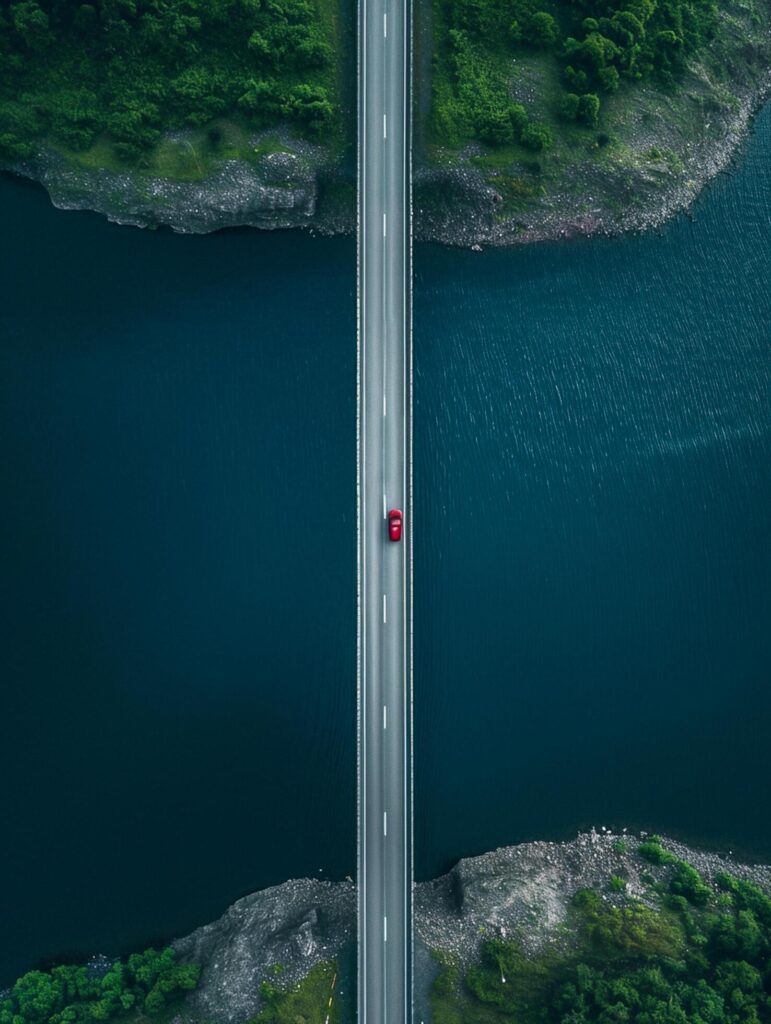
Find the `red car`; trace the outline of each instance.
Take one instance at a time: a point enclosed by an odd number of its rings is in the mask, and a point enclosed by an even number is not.
[[[402,534],[403,517],[400,509],[392,509],[388,514],[388,527],[389,537],[391,541],[400,541]]]

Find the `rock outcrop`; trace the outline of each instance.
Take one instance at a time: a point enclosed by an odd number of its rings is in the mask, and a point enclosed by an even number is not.
[[[462,152],[434,153],[429,162],[418,143],[414,166],[414,239],[479,249],[483,245],[510,245],[593,235],[612,235],[658,228],[676,214],[689,209],[710,180],[733,165],[750,132],[755,115],[771,94],[771,22],[764,22],[758,43],[744,41],[742,25],[724,12],[726,45],[733,48],[732,81],[724,82],[706,62],[693,61],[678,89],[672,96],[645,82],[633,95],[607,99],[606,106],[618,108],[613,131],[592,156],[580,147],[562,156],[560,166],[543,176],[537,159],[528,162],[538,170],[480,168],[485,151],[475,143]],[[93,210],[118,223],[143,227],[167,226],[182,233],[205,233],[229,227],[308,228],[323,234],[352,233],[356,226],[355,167],[344,167],[326,146],[295,138],[285,126],[270,133],[270,146],[259,132],[248,141],[254,148],[250,159],[219,159],[191,179],[156,176],[147,171],[110,169],[65,156],[43,143],[34,158],[11,165],[8,169],[41,182],[58,208]],[[422,67],[416,87],[423,108],[430,102],[430,69]],[[169,133],[165,141],[183,148],[192,142],[184,133]],[[419,111],[424,123],[428,110]]]
[[[252,159],[223,159],[216,162],[206,176],[191,180],[182,180],[143,172],[84,166],[66,158],[50,146],[42,145],[34,158],[11,165],[10,170],[40,182],[46,188],[54,205],[61,209],[90,210],[103,214],[114,223],[148,228],[167,226],[180,233],[203,234],[230,227],[252,227],[269,230],[309,227],[326,234],[347,232],[355,229],[353,202],[327,200],[327,194],[343,190],[328,187],[346,185],[343,170],[331,162],[325,148],[284,135],[281,149]],[[174,137],[174,141],[183,146],[185,137]],[[346,192],[354,196],[353,181]],[[261,138],[254,137],[257,153]]]
[[[281,985],[297,982],[317,964],[335,958],[356,935],[355,887],[351,881],[332,883],[325,881],[305,879],[291,881],[244,897],[231,906],[221,918],[174,942],[173,946],[182,960],[199,963],[202,969],[199,987],[187,997],[187,1008],[193,1018],[223,1024],[242,1022],[255,1015],[260,1005],[259,987],[262,981],[275,981],[279,970]]]
[[[611,900],[626,900],[630,895],[655,904],[657,897],[652,885],[672,870],[668,865],[652,865],[638,854],[639,837],[602,830],[584,833],[568,843],[532,842],[461,860],[447,875],[415,886],[415,996],[418,1018],[427,1017],[429,987],[437,969],[431,953],[441,950],[452,953],[463,964],[474,962],[482,942],[493,936],[514,937],[532,954],[559,935],[572,896],[581,888],[598,888]],[[276,979],[276,965],[280,965],[279,984],[292,984],[306,975],[316,964],[336,958],[352,947],[356,936],[356,900],[354,884],[299,879],[240,899],[218,920],[173,943],[182,959],[202,964],[200,987],[187,998],[191,1017],[216,1024],[240,1024],[254,1015],[260,1006],[259,983]],[[708,882],[725,870],[771,891],[771,867],[738,864],[731,856],[697,851],[671,840],[663,840],[664,847],[696,867]],[[608,884],[612,875],[624,879],[625,893],[614,893]]]

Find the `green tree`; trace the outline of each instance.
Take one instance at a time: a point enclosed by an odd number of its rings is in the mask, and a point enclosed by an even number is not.
[[[531,122],[522,131],[520,140],[523,146],[535,152],[539,152],[550,148],[553,143],[553,136],[551,131],[547,125],[539,123]]]
[[[98,14],[95,6],[91,4],[85,3],[79,5],[75,12],[73,20],[73,26],[78,33],[84,36],[91,36],[95,34],[98,28]]]
[[[285,115],[305,125],[313,134],[318,135],[331,120],[333,115],[333,109],[325,89],[304,84],[293,88],[288,95],[283,108]]]
[[[16,982],[11,991],[12,998],[21,1017],[30,1024],[45,1022],[57,1011],[61,1009],[64,1003],[65,989],[61,979],[55,978],[49,973],[33,971],[24,975]]]
[[[597,77],[600,88],[607,93],[613,93],[617,91],[620,85],[620,76],[618,70],[611,65],[599,70]]]
[[[552,15],[545,11],[537,11],[527,18],[522,29],[522,38],[533,47],[546,48],[553,46],[559,38],[559,29],[556,21]]]
[[[580,123],[592,128],[597,126],[599,118],[600,106],[600,101],[598,95],[589,93],[580,97],[578,106],[577,119]]]
[[[485,113],[480,123],[480,136],[482,140],[493,146],[500,146],[512,143],[514,139],[514,129],[510,112],[503,108],[493,108]]]
[[[282,113],[282,100],[276,80],[272,79],[251,79],[247,84],[246,91],[239,97],[238,106],[251,114],[253,120],[259,125],[269,123]]]
[[[36,0],[23,0],[11,8],[14,28],[31,50],[37,51],[45,49],[51,44],[53,37],[50,29],[49,16],[40,6]]]

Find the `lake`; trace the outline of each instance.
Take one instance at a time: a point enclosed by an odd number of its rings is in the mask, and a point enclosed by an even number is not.
[[[37,188],[4,179],[0,191],[2,308],[0,312],[0,450],[3,484],[0,524],[3,676],[0,754],[3,836],[0,848],[0,984],[44,957],[71,951],[117,951],[179,934],[220,914],[239,894],[298,875],[339,878],[355,872],[355,245],[352,239],[316,240],[297,234],[234,232],[201,238],[115,227],[95,215],[57,212]]]
[[[3,691],[0,699],[3,842],[0,846],[0,982],[61,953],[120,952],[188,930],[216,916],[243,892],[300,875],[340,878],[355,871],[355,242],[243,231],[201,238],[115,227],[92,215],[55,211],[39,189],[8,179],[0,182],[2,302],[0,310],[0,420]],[[428,878],[462,856],[524,839],[568,837],[587,825],[652,828],[757,858],[771,858],[771,772],[769,465],[771,112],[765,111],[739,173],[719,180],[698,204],[694,223],[681,217],[659,235],[476,254],[417,246],[415,310],[415,592],[416,874]]]
[[[714,182],[697,205],[695,222],[681,216],[659,235],[568,243],[478,254],[427,248],[417,251],[415,305],[415,679],[416,875],[422,879],[447,869],[457,857],[532,838],[566,838],[588,825],[649,828],[760,859],[771,859],[771,582],[771,401],[771,109],[765,109],[738,174]]]

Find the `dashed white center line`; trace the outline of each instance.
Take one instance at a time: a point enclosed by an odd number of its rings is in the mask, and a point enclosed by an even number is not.
[[[386,518],[387,514],[387,507],[386,496],[384,493],[383,498],[383,513],[384,519]]]
[[[383,216],[383,237],[385,238],[387,233],[386,224],[386,214],[384,211]]]
[[[384,13],[383,18],[383,25],[384,37],[387,38],[387,13]]]
[[[383,398],[383,415],[385,418],[386,414],[386,395],[384,391]]]
[[[383,813],[383,832],[384,836],[387,836],[387,813],[385,810]]]
[[[387,620],[387,597],[385,593],[383,596],[383,623],[385,624]]]
[[[384,916],[384,942],[387,942],[387,918],[388,917]]]
[[[383,707],[383,730],[387,729],[387,707],[385,704]]]
[[[386,139],[387,137],[387,116],[384,112],[383,117],[383,138]]]

